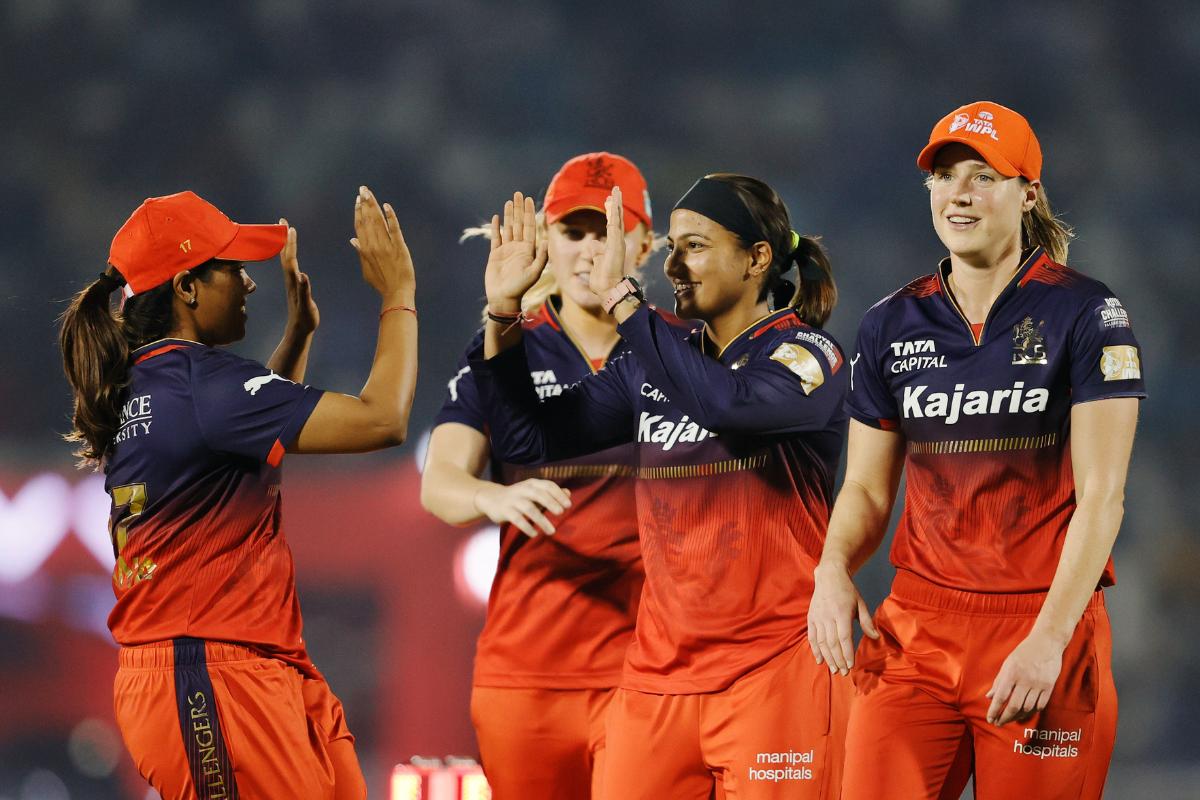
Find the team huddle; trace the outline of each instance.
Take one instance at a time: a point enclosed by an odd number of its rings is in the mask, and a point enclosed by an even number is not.
[[[799,235],[779,194],[757,178],[722,172],[700,177],[670,211],[663,271],[675,291],[673,314],[647,303],[638,276],[658,247],[645,177],[630,160],[603,151],[573,158],[552,178],[541,206],[519,192],[476,235],[488,239],[483,326],[463,351],[429,442],[420,497],[427,511],[455,526],[488,519],[500,526],[500,556],[476,657],[470,710],[483,767],[497,798],[957,799],[971,780],[979,798],[1100,798],[1115,740],[1117,705],[1103,588],[1116,582],[1111,559],[1144,380],[1128,313],[1108,287],[1065,266],[1071,231],[1052,213],[1041,180],[1041,146],[1025,118],[993,102],[973,102],[941,119],[920,152],[934,228],[949,254],[932,271],[885,297],[864,315],[851,351],[822,329],[837,303],[833,264],[817,237]],[[121,651],[114,692],[117,721],[138,771],[166,798],[362,798],[367,793],[343,708],[305,651],[291,554],[281,531],[280,463],[286,453],[366,452],[403,442],[417,380],[415,270],[394,211],[363,186],[356,197],[353,246],[381,305],[375,361],[359,396],[320,391],[304,383],[308,351],[320,318],[289,225],[238,225],[190,191],[146,200],[115,235],[107,268],[66,310],[60,335],[81,458],[103,467],[112,501],[115,606],[108,622]],[[285,335],[265,367],[221,348],[245,336],[245,297],[257,288],[242,264],[281,256],[289,313]],[[897,574],[887,599],[872,614],[851,579],[882,542],[904,475],[904,502],[890,557]],[[844,446],[845,478],[834,491]]]

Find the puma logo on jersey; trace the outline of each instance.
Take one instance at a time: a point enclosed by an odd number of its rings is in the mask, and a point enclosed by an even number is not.
[[[904,386],[902,413],[905,418],[944,418],[944,423],[949,425],[959,421],[960,416],[1007,413],[1036,413],[1046,410],[1049,398],[1049,391],[1043,387],[1024,391],[1024,382],[1017,380],[1010,389],[999,389],[991,391],[977,390],[964,393],[965,384],[956,384],[952,393],[932,392],[926,395],[929,386]]]
[[[672,449],[676,443],[685,443],[698,442],[708,438],[717,437],[716,433],[709,431],[690,421],[686,415],[679,421],[664,420],[663,415],[653,415],[643,411],[640,416],[638,430],[638,442],[660,443],[664,451]]]
[[[256,395],[259,390],[268,383],[274,380],[278,380],[291,383],[293,382],[278,375],[273,372],[271,372],[266,375],[249,379],[243,384],[243,388],[251,395]]]

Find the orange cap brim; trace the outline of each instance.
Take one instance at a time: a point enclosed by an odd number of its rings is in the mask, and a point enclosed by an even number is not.
[[[267,260],[279,254],[287,240],[287,226],[278,224],[270,225],[257,224],[253,225],[239,224],[235,236],[215,258],[230,261],[251,262]]]
[[[917,166],[926,171],[931,171],[937,151],[947,144],[952,143],[962,143],[980,154],[987,163],[998,172],[1006,177],[1015,177],[1022,173],[996,149],[990,147],[978,137],[971,137],[948,134],[929,142],[920,152],[917,159]]]

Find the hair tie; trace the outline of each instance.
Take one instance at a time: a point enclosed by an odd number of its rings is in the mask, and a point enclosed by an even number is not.
[[[118,277],[110,274],[107,270],[99,274],[98,281],[104,289],[107,295],[122,288],[125,282]]]
[[[790,252],[794,254],[798,250],[801,236],[794,230],[790,230]]]

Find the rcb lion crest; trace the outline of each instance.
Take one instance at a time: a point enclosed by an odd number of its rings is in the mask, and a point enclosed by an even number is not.
[[[1048,363],[1044,338],[1041,331],[1045,324],[1044,320],[1038,322],[1035,327],[1031,316],[1026,316],[1023,321],[1014,327],[1012,365],[1044,365]]]

